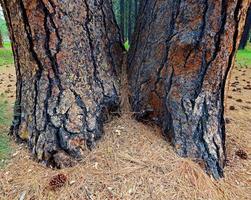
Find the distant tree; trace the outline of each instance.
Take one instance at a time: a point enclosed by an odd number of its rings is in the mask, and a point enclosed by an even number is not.
[[[125,0],[120,0],[120,29],[123,40],[124,40],[125,36]]]
[[[3,48],[3,39],[1,31],[0,32],[0,48]]]
[[[133,29],[133,21],[134,23],[133,16],[134,16],[133,9],[133,0],[128,0],[128,39],[130,43],[131,41],[131,40]]]
[[[139,1],[140,0],[134,0],[134,13],[135,23],[136,25],[136,20],[138,13],[138,9],[139,5],[138,7]]]
[[[242,35],[241,41],[240,42],[239,49],[244,49],[246,47],[247,43],[249,40],[250,33],[251,27],[251,7],[250,5],[248,12],[248,13],[245,24],[244,31]],[[251,37],[250,40],[251,42]]]

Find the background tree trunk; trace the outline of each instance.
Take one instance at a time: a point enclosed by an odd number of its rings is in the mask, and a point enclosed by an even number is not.
[[[133,4],[133,0],[129,0],[128,5],[128,14],[129,12],[128,16],[129,20],[128,18],[128,39],[130,44],[133,30],[133,23],[132,19],[133,15],[131,14],[133,14],[132,10],[133,12],[132,8]]]
[[[3,48],[3,38],[0,30],[0,48]]]
[[[135,24],[136,26],[136,21],[138,13],[138,3],[139,5],[138,0],[134,0],[134,12]]]
[[[120,31],[124,42],[125,36],[125,4],[124,0],[120,0]]]
[[[78,0],[74,1],[68,0],[64,1],[54,0],[1,0],[11,37],[17,75],[17,98],[15,108],[15,115],[11,133],[18,139],[28,141],[29,145],[37,159],[57,167],[63,167],[72,163],[71,157],[80,158],[84,156],[86,147],[92,147],[102,134],[103,123],[110,110],[116,110],[119,106],[119,78],[122,55],[122,48],[120,35],[114,19],[111,2],[107,1]]]
[[[250,32],[251,28],[251,7],[250,5],[248,12],[245,25],[244,28],[244,29],[240,42],[239,49],[245,49],[246,46],[248,41],[249,41]]]
[[[179,155],[194,158],[200,162],[204,160],[206,169],[217,178],[222,176],[225,158],[225,143],[224,108],[224,88],[228,72],[231,69],[244,23],[249,2],[245,0],[231,1],[200,0],[186,1],[182,0],[176,1],[169,0],[163,1],[151,0],[153,1],[142,0],[141,7],[129,57],[129,72],[130,102],[137,119],[143,121],[154,121],[163,127],[164,133],[171,141]]]

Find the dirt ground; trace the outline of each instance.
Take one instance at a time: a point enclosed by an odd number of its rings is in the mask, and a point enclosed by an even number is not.
[[[72,168],[57,170],[47,168],[33,161],[30,154],[24,146],[12,145],[15,150],[8,164],[0,172],[0,199],[6,200],[19,199],[60,199],[112,200],[147,199],[151,200],[168,199],[197,199],[220,200],[224,199],[235,200],[251,200],[251,164],[250,160],[251,152],[251,88],[250,84],[251,78],[251,69],[240,69],[234,68],[231,74],[226,95],[225,107],[227,126],[226,125],[227,139],[226,143],[227,149],[227,165],[225,169],[225,178],[218,181],[214,180],[204,173],[200,166],[188,159],[181,158],[177,156],[170,145],[162,138],[160,130],[156,127],[144,125],[135,121],[128,114],[116,119],[105,126],[105,135],[94,150],[87,153],[86,157],[79,165]],[[14,71],[13,67],[7,67],[5,73],[0,73],[1,85],[0,93],[14,90],[12,83]],[[50,186],[51,179],[60,174],[65,178],[56,189]],[[14,101],[13,92],[7,94],[10,101]],[[240,149],[243,154],[247,153],[248,158],[239,155]]]
[[[15,69],[13,65],[7,65],[5,66],[1,66],[0,73],[0,94],[3,96],[7,97],[9,101],[14,102],[15,100],[15,86],[16,82]]]

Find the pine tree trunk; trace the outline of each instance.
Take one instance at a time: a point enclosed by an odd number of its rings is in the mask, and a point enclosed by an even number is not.
[[[128,38],[129,42],[131,42],[132,32],[132,7],[133,1],[131,0],[129,0],[128,5],[128,11],[129,15],[128,13],[129,20],[128,18]]]
[[[136,21],[138,13],[138,0],[134,0],[134,11],[135,23],[136,25]]]
[[[101,137],[103,125],[110,111],[118,110],[119,104],[119,79],[122,54],[121,38],[113,16],[111,1],[71,0],[62,1],[56,0],[1,0],[11,37],[14,52],[17,75],[17,98],[15,108],[15,115],[11,133],[18,139],[27,141],[33,153],[38,160],[57,167],[62,167],[71,165],[75,158],[80,159],[86,154],[85,149],[95,145],[95,141]]]
[[[125,4],[124,0],[120,0],[120,31],[124,42],[125,36]]]
[[[246,46],[249,39],[249,37],[250,33],[249,35],[251,28],[251,7],[250,5],[248,12],[245,25],[244,28],[244,29],[240,42],[239,49],[245,49]]]
[[[153,0],[149,1],[143,0],[141,6],[135,33],[129,57],[129,73],[130,101],[136,118],[141,121],[153,121],[163,127],[163,132],[171,141],[179,155],[193,158],[204,163],[207,171],[217,178],[222,176],[225,158],[224,98],[224,88],[227,75],[233,64],[236,50],[237,50],[249,2],[245,0],[231,1],[199,0],[187,1],[183,0],[175,1],[170,0],[162,1]]]
[[[3,48],[3,38],[0,30],[0,48]]]

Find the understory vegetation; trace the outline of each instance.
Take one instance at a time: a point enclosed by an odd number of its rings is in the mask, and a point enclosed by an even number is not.
[[[5,97],[2,93],[1,95],[0,100],[0,167],[4,166],[3,165],[9,157],[9,156],[11,152],[10,140],[9,142],[8,132],[11,120],[11,111],[10,104],[7,100],[3,100],[5,99]]]
[[[0,48],[0,66],[12,64],[14,63],[12,51],[10,42],[4,42],[4,48]]]
[[[236,61],[237,61],[237,65],[240,67],[251,67],[251,43],[249,43],[244,50],[239,50],[237,54]]]

